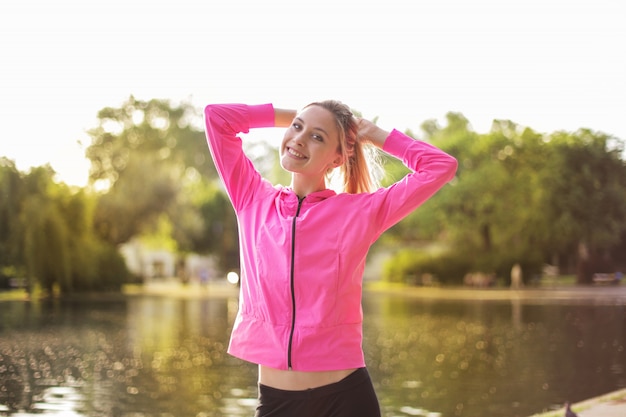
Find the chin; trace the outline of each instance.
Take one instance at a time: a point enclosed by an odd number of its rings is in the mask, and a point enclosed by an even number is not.
[[[293,171],[289,166],[289,162],[285,163],[285,156],[281,157],[279,162],[282,169],[288,172],[293,172]]]

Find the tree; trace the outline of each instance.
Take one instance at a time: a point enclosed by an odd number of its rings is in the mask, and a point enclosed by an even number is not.
[[[143,231],[152,227],[162,213],[174,204],[179,195],[181,188],[181,173],[174,170],[174,167],[165,163],[153,154],[132,154],[123,172],[107,192],[101,195],[98,201],[95,214],[95,228],[100,237],[106,241],[116,245],[126,242]]]
[[[623,159],[623,143],[605,134],[586,129],[582,129],[572,134],[560,131],[550,137],[551,163],[546,166],[545,184],[548,191],[544,197],[544,211],[552,230],[550,245],[561,254],[568,254],[576,260],[577,279],[578,283],[591,283],[592,273],[601,268],[612,268],[615,260],[608,257],[612,247],[620,243],[622,235],[626,230],[626,165]]]
[[[226,195],[217,185],[218,177],[211,159],[204,132],[196,122],[201,119],[194,107],[185,103],[175,106],[164,100],[139,101],[132,97],[118,109],[106,108],[98,112],[99,125],[90,131],[92,142],[86,153],[92,164],[90,178],[94,184],[103,183],[107,186],[99,199],[95,212],[95,226],[99,236],[115,245],[129,241],[132,237],[153,234],[165,223],[179,253],[193,252],[218,254],[223,268],[233,269],[238,265],[236,221]],[[260,150],[265,151],[264,145],[260,143]]]
[[[106,107],[98,113],[99,125],[90,131],[92,142],[86,153],[91,162],[90,179],[94,184],[104,184],[107,192],[103,194],[96,209],[96,229],[101,237],[114,244],[120,244],[154,226],[160,215],[176,205],[184,183],[202,178],[216,178],[215,170],[209,158],[204,133],[193,124],[200,118],[195,108],[185,102],[176,107],[164,100],[140,101],[131,96],[119,109]]]
[[[19,220],[21,203],[23,191],[21,174],[17,169],[14,162],[5,158],[0,158],[0,287],[4,287],[8,286],[8,278],[12,275],[19,275],[24,272],[15,270],[23,263],[20,260],[21,253],[19,249],[22,245],[21,224]]]
[[[238,227],[234,211],[230,202],[226,194],[214,183],[202,185],[202,189],[197,192],[195,200],[201,215],[204,220],[204,226],[201,235],[197,236],[194,247],[217,255],[221,266],[225,270],[230,270],[237,269],[239,265]]]
[[[103,182],[106,187],[111,186],[124,175],[135,155],[152,155],[153,159],[175,167],[181,172],[191,168],[197,171],[203,176],[210,178],[216,178],[216,171],[208,155],[206,141],[202,128],[198,126],[202,120],[196,108],[184,102],[176,106],[165,100],[154,99],[147,101],[136,100],[132,95],[120,108],[106,107],[98,112],[98,126],[88,132],[93,140],[85,153],[91,162],[90,177],[91,182]]]
[[[93,229],[93,217],[94,197],[83,190],[54,181],[54,172],[48,165],[33,168],[26,174],[19,172],[11,162],[3,158],[0,162],[0,195],[7,197],[0,200],[0,245],[3,249],[0,254],[0,274],[5,280],[12,277],[25,278],[28,291],[38,284],[50,295],[56,289],[63,293],[108,289],[118,290],[129,274],[114,247],[97,239]]]
[[[394,236],[404,242],[416,237],[444,240],[448,249],[438,263],[450,265],[448,269],[458,275],[459,267],[496,273],[507,278],[513,263],[520,263],[528,276],[539,272],[543,263],[558,261],[577,264],[580,284],[590,282],[592,272],[617,270],[616,248],[623,244],[626,233],[626,174],[623,156],[623,142],[603,134],[586,130],[573,133],[557,132],[551,135],[543,135],[505,120],[495,120],[489,134],[476,134],[469,129],[469,123],[461,115],[450,113],[447,127],[442,128],[432,121],[423,124],[427,139],[459,159],[457,177],[423,206],[392,230]],[[440,269],[436,260],[420,261],[421,268]]]

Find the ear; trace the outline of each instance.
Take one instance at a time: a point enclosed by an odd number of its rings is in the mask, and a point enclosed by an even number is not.
[[[336,168],[342,165],[344,161],[343,160],[343,156],[340,154],[338,154],[335,160],[332,161],[332,167],[335,168]]]

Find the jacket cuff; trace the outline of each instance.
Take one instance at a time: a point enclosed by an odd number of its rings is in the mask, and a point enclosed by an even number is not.
[[[395,129],[393,129],[388,136],[383,146],[383,151],[398,158],[402,158],[408,146],[416,140],[411,138],[403,133]]]
[[[249,116],[249,128],[274,127],[275,125],[275,116],[274,109],[272,104],[261,104],[259,105],[252,105],[248,106]]]

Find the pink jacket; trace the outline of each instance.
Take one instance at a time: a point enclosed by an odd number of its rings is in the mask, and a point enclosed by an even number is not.
[[[427,143],[415,140],[396,130],[391,132],[384,145],[384,151],[402,160],[413,172],[391,186],[372,193],[350,194],[326,190],[308,195],[301,201],[290,188],[272,185],[261,177],[243,151],[239,133],[246,133],[252,128],[274,126],[274,110],[271,104],[252,106],[240,104],[208,105],[205,109],[206,131],[211,154],[238,217],[241,258],[241,283],[238,312],[233,328],[228,352],[241,359],[279,369],[292,369],[302,371],[319,371],[356,368],[365,366],[362,348],[362,311],[361,307],[362,277],[368,249],[383,232],[406,216],[455,176],[457,163],[454,158]]]

